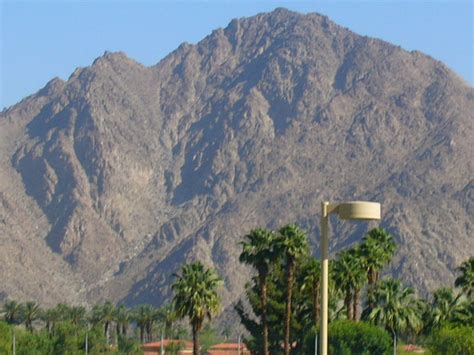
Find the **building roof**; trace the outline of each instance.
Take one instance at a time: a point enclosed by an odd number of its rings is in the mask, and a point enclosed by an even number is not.
[[[239,348],[239,344],[237,343],[222,343],[214,345],[209,349],[230,350],[237,349]],[[246,348],[245,344],[241,343],[240,346],[241,350],[242,349]]]
[[[213,346],[208,350],[208,354],[211,355],[234,355],[238,354],[239,347],[239,343],[221,343]],[[240,351],[241,355],[245,355],[250,354],[250,353],[245,344],[241,343],[240,346]]]
[[[163,346],[165,347],[169,345],[176,344],[182,344],[187,348],[193,348],[193,344],[192,342],[180,339],[167,339],[163,340]],[[149,350],[158,348],[158,350],[161,346],[161,341],[156,341],[158,342],[152,342],[143,344],[142,347],[144,349]]]

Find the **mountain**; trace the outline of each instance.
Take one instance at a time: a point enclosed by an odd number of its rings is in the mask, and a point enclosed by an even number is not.
[[[277,8],[274,12],[234,20],[224,29],[218,29],[195,45],[185,43],[154,66],[146,67],[120,53],[106,53],[87,68],[78,68],[67,81],[52,79],[42,90],[0,113],[0,299],[36,300],[47,306],[60,302],[88,304],[107,299],[132,305],[148,301],[158,305],[171,296],[172,274],[186,261],[198,259],[217,269],[225,281],[224,307],[239,299],[250,270],[238,263],[240,237],[258,225],[273,228],[295,221],[308,231],[314,255],[319,255],[319,217],[321,201],[372,200],[382,202],[383,218],[380,224],[392,233],[400,247],[388,271],[424,292],[453,281],[455,267],[473,254],[474,184],[472,140],[473,136],[474,90],[442,63],[417,51],[409,52],[381,40],[358,35],[317,14],[304,15]],[[333,217],[330,247],[332,254],[357,241],[376,223],[342,223]]]

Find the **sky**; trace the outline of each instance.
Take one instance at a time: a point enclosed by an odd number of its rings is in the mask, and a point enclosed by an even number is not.
[[[408,50],[419,50],[445,63],[472,86],[474,82],[473,66],[474,26],[474,0],[399,0],[345,1],[331,0],[295,1],[245,0],[132,1],[106,0],[22,1],[0,0],[0,110],[18,102],[23,98],[36,92],[55,76],[66,80],[76,68],[91,65],[94,59],[102,55],[106,51],[123,51],[131,58],[145,65],[153,65],[184,42],[196,43],[217,28],[226,26],[233,18],[246,17],[282,7],[303,13],[316,12],[329,16],[335,22],[357,33],[385,40]]]

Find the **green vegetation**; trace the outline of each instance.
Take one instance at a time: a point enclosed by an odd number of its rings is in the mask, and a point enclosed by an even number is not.
[[[457,269],[460,274],[455,283],[460,290],[445,288],[436,291],[428,300],[418,299],[414,289],[405,286],[398,280],[390,278],[380,278],[381,271],[391,260],[396,250],[393,238],[387,231],[377,228],[368,232],[361,243],[339,253],[330,264],[330,322],[330,343],[333,353],[341,354],[350,353],[354,354],[391,352],[396,349],[398,340],[417,343],[426,347],[433,334],[448,323],[453,328],[474,326],[474,299],[472,295],[472,258]],[[320,304],[319,261],[308,255],[308,242],[305,234],[299,229],[292,233],[299,250],[291,260],[281,245],[282,232],[290,226],[286,226],[275,232],[258,229],[245,236],[240,260],[256,269],[256,275],[247,283],[245,295],[235,307],[242,323],[250,335],[245,341],[248,347],[256,353],[265,353],[265,339],[267,335],[269,353],[280,353],[287,344],[291,344],[291,353],[296,354],[314,353],[315,331],[319,326]],[[269,241],[261,242],[256,236],[264,234]],[[336,335],[340,333],[342,337],[338,344]],[[369,351],[370,346],[381,347]]]
[[[329,345],[332,354],[389,354],[396,348],[401,353],[407,353],[399,344],[416,343],[434,354],[474,354],[474,256],[457,267],[458,276],[453,288],[443,287],[434,291],[428,299],[419,299],[414,289],[403,285],[400,281],[389,277],[381,278],[380,274],[393,257],[396,247],[392,236],[383,229],[372,229],[360,243],[338,253],[330,264]],[[0,310],[0,354],[11,354],[15,342],[17,354],[84,354],[86,347],[89,354],[142,354],[141,343],[160,340],[162,334],[167,339],[189,339],[189,334],[181,318],[189,322],[194,344],[193,353],[199,354],[228,336],[229,329],[217,331],[211,327],[211,322],[219,307],[218,287],[223,283],[215,270],[206,268],[202,263],[196,262],[182,266],[172,287],[174,292],[173,303],[157,308],[148,304],[138,305],[131,309],[107,301],[88,310],[84,307],[61,304],[49,309],[42,309],[34,302],[19,303],[13,300],[5,301]],[[252,267],[256,272],[246,285],[245,294],[234,308],[248,332],[245,342],[251,351],[260,354],[313,354],[320,320],[320,262],[309,254],[308,240],[304,231],[294,224],[285,226],[276,231],[256,228],[242,238],[240,262]],[[169,345],[168,350],[177,353],[184,344]]]
[[[435,332],[430,336],[429,349],[435,354],[447,354],[445,355],[454,354],[474,354],[474,326],[460,326],[454,327],[448,325]]]
[[[457,270],[460,274],[455,281],[455,287],[461,287],[462,291],[469,297],[474,295],[474,255],[468,259],[468,260],[461,264],[461,265]]]
[[[362,322],[356,322],[345,320],[337,321],[331,323],[329,328],[330,352],[332,354],[343,355],[358,354],[365,355],[378,354],[380,355],[391,354],[392,349],[392,345],[390,337],[385,331],[378,327]]]
[[[0,321],[0,354],[8,354],[12,349],[12,343],[13,327],[9,326],[7,323],[3,322]]]
[[[177,279],[171,288],[175,291],[174,302],[176,314],[181,317],[188,317],[192,329],[193,341],[193,352],[195,355],[200,353],[199,338],[199,333],[202,329],[204,321],[206,317],[211,320],[213,315],[216,314],[219,308],[219,297],[217,293],[217,289],[222,282],[214,269],[206,269],[201,262],[196,262],[191,264],[187,264],[182,267],[181,274],[175,275]]]
[[[13,334],[15,337],[16,353],[28,355],[41,354],[84,354],[87,341],[88,354],[141,354],[139,338],[132,330],[130,326],[138,330],[143,323],[143,309],[146,309],[146,320],[144,328],[149,340],[156,340],[159,332],[172,317],[169,313],[169,305],[160,309],[149,305],[140,305],[133,309],[129,309],[123,306],[115,307],[110,301],[95,306],[89,312],[83,307],[60,304],[53,308],[44,310],[31,301],[23,304],[8,300],[3,306],[1,312],[4,322],[0,322],[0,354],[12,354],[13,344]],[[155,339],[151,338],[154,331]]]
[[[418,304],[415,298],[413,289],[408,287],[404,287],[399,280],[388,278],[377,283],[369,301],[370,305],[364,310],[363,319],[369,322],[383,327],[393,335],[394,348],[396,347],[397,335],[404,331],[410,331],[417,332],[422,326]]]
[[[200,334],[200,338],[201,352],[205,354],[210,347],[214,345],[219,343],[224,342],[224,341],[223,337],[219,334],[218,334],[217,330],[213,328],[208,324],[207,325],[203,327],[203,329]]]

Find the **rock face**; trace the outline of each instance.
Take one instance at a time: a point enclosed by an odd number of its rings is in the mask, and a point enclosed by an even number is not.
[[[196,45],[183,44],[156,65],[148,68],[130,59],[124,53],[106,53],[87,68],[78,68],[66,82],[54,78],[42,90],[0,113],[0,295],[20,300],[35,299],[48,306],[58,302],[89,303],[107,299],[132,305],[143,302],[159,304],[169,296],[172,274],[186,261],[197,259],[217,268],[225,281],[224,306],[229,305],[239,297],[250,272],[238,263],[240,236],[257,226],[276,227],[295,221],[308,230],[315,255],[319,255],[319,202],[364,199],[380,201],[383,205],[383,226],[393,233],[400,247],[389,271],[425,292],[453,280],[453,269],[474,252],[473,224],[474,212],[473,128],[474,90],[438,61],[418,52],[409,52],[380,40],[359,36],[317,14],[302,15],[277,8],[274,12],[232,21],[226,29],[218,29]],[[342,223],[332,219],[332,254],[358,240],[374,223]]]

